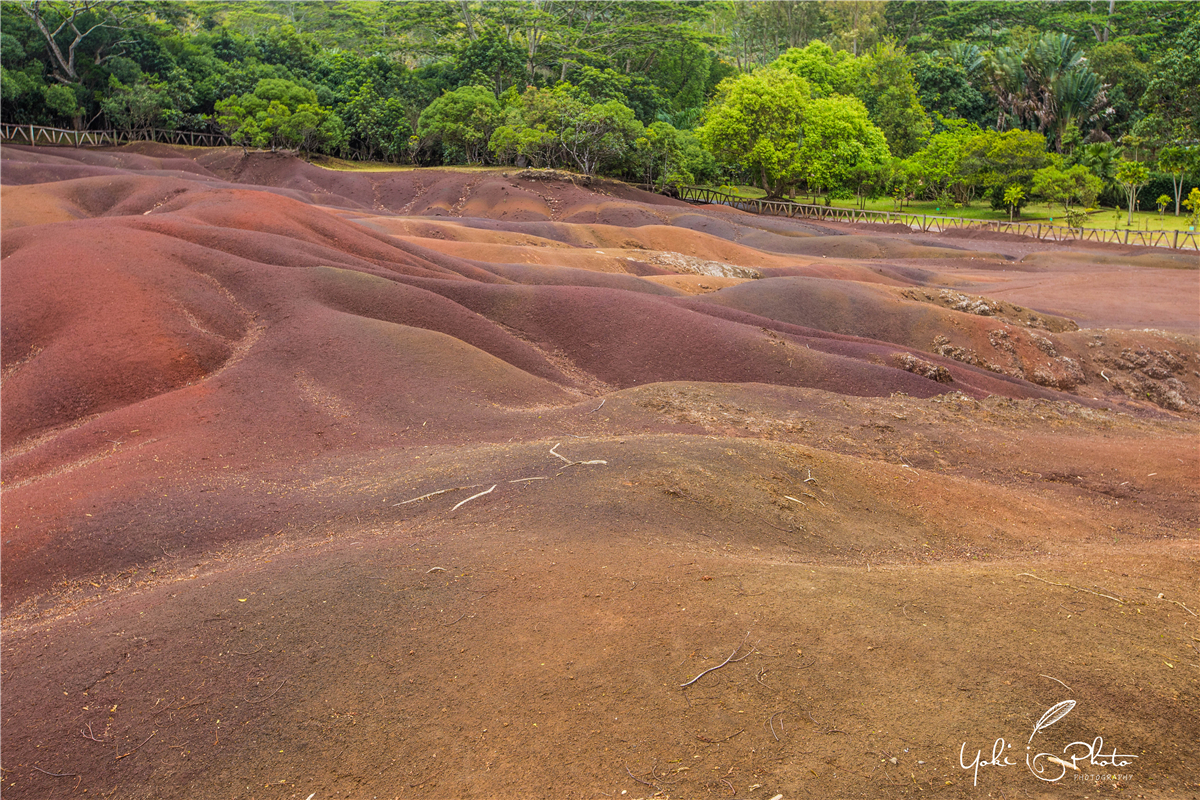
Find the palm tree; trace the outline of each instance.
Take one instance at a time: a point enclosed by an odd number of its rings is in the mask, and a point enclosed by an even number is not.
[[[1098,120],[1108,104],[1105,88],[1100,79],[1088,66],[1084,52],[1076,48],[1074,38],[1068,34],[1048,32],[1026,49],[1003,47],[985,55],[985,73],[989,86],[997,99],[1000,110],[997,127],[1005,129],[1010,118],[1019,124],[1053,136],[1056,149],[1061,152],[1064,132],[1074,125]]]
[[[1076,152],[1076,163],[1081,164],[1103,181],[1106,189],[1116,187],[1115,179],[1117,168],[1120,162],[1120,148],[1111,142],[1097,142],[1084,145]]]

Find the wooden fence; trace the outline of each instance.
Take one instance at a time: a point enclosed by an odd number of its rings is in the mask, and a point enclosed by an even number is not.
[[[788,201],[743,198],[723,191],[703,187],[681,186],[672,190],[676,196],[690,202],[725,205],[751,213],[849,223],[901,224],[911,229],[926,232],[943,232],[954,229],[991,231],[1029,236],[1040,240],[1057,241],[1088,241],[1200,251],[1200,233],[1189,231],[1150,231],[1084,228],[1072,228],[1032,222],[987,221],[945,216],[937,216],[899,211],[881,211],[797,203]]]
[[[134,141],[154,141],[168,144],[198,146],[228,146],[231,142],[226,134],[157,129],[129,132],[109,130],[84,130],[80,131],[32,125],[20,125],[9,123],[0,123],[0,140],[10,143],[43,146],[60,146],[83,147],[113,146]]]

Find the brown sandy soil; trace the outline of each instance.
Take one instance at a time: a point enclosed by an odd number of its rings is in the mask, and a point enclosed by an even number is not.
[[[1198,270],[1179,254],[820,226],[680,203],[620,185],[486,169],[337,173],[279,154],[143,145],[103,151],[3,148],[2,274],[2,791],[10,798],[577,798],[1200,797],[1200,507]]]

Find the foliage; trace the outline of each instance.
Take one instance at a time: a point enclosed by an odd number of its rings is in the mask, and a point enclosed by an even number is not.
[[[602,165],[619,163],[637,148],[638,139],[643,135],[643,127],[629,107],[615,99],[591,104],[587,94],[568,82],[561,82],[553,90],[529,88],[509,110],[502,124],[496,127],[490,139],[489,148],[498,159],[518,162],[527,161],[536,166],[573,167],[587,175],[593,175]],[[677,142],[658,141],[666,136],[667,125],[663,122],[652,137],[642,147],[643,154],[649,151],[661,154],[677,148]]]
[[[889,41],[880,43],[858,58],[845,51],[835,52],[827,43],[811,42],[804,49],[790,49],[777,59],[771,66],[791,73],[808,81],[814,96],[852,95],[860,99],[868,110],[873,123],[883,131],[893,153],[904,158],[916,151],[931,130],[931,124],[918,97],[917,84],[913,76],[913,61],[902,48]]]
[[[1028,47],[1002,47],[988,53],[984,62],[985,75],[990,89],[999,104],[997,128],[1002,129],[1015,125],[1029,127],[1052,136],[1057,150],[1062,151],[1063,135],[1068,128],[1081,124],[1094,124],[1101,121],[1109,105],[1102,81],[1088,66],[1085,54],[1077,47],[1073,36],[1060,32],[1047,32]]]
[[[807,81],[814,96],[828,96],[834,94],[850,95],[860,83],[860,64],[846,51],[835,51],[823,41],[813,41],[803,48],[791,48],[770,64],[772,68],[785,70]]]
[[[828,190],[856,185],[873,179],[875,172],[890,156],[884,133],[870,121],[866,109],[860,101],[852,97],[833,96],[810,101],[804,111],[801,145],[797,155],[802,172],[809,186]]]
[[[780,196],[786,185],[793,184],[801,177],[800,142],[805,108],[810,101],[810,87],[807,81],[785,70],[770,68],[726,80],[718,88],[717,97],[706,113],[705,124],[696,132],[700,140],[721,162],[740,166],[752,172],[768,195]]]
[[[1171,176],[1175,203],[1175,216],[1179,216],[1182,189],[1184,176],[1186,172],[1200,173],[1200,147],[1183,148],[1179,147],[1170,147],[1162,150],[1159,155],[1158,162],[1159,169]]]
[[[979,184],[967,179],[962,170],[962,163],[969,144],[983,132],[979,127],[961,120],[942,120],[943,131],[930,137],[924,148],[912,156],[912,162],[918,169],[927,194],[935,197],[949,191],[957,202],[967,206],[974,198]]]
[[[1183,202],[1184,207],[1191,211],[1189,218],[1191,225],[1195,226],[1200,225],[1200,188],[1192,188],[1188,196]]]
[[[631,110],[641,127],[619,123],[621,145],[595,168],[643,177],[647,163],[658,181],[673,140],[695,169],[679,167],[678,175],[751,170],[776,193],[803,180],[782,138],[755,158],[706,148],[712,137],[680,135],[718,118],[718,87],[769,64],[808,82],[803,99],[856,96],[896,156],[915,158],[901,170],[854,168],[846,186],[861,197],[903,185],[902,196],[952,194],[959,203],[997,187],[999,171],[935,168],[932,137],[955,128],[946,121],[1042,133],[1071,166],[1081,163],[1107,183],[1103,198],[1116,198],[1115,157],[1092,150],[1112,137],[1137,134],[1147,158],[1200,141],[1200,19],[1192,2],[979,2],[850,0],[846,2],[614,2],[610,0],[458,0],[275,2],[268,0],[43,0],[0,3],[0,113],[6,121],[59,126],[212,130],[232,126],[247,146],[293,146],[394,161],[417,156],[426,164],[487,158],[477,135],[455,140],[464,122],[412,144],[425,109],[448,93],[485,86],[502,106],[494,123],[501,128],[529,88],[549,92],[568,80],[580,109],[615,102]],[[552,131],[522,125],[508,128],[506,152],[521,149],[560,166],[572,165],[558,122]],[[283,103],[285,114],[237,106],[265,80],[288,82],[315,94],[310,110]],[[1190,174],[1163,168],[1181,206]],[[639,148],[634,143],[658,122],[676,130],[670,137],[661,126]],[[790,128],[795,151],[800,147],[799,121]]]
[[[1117,183],[1121,185],[1127,194],[1129,214],[1126,223],[1132,223],[1132,215],[1136,201],[1138,191],[1147,181],[1149,177],[1149,170],[1147,166],[1137,161],[1123,161],[1118,166],[1115,177]]]
[[[1010,209],[1010,221],[1012,221],[1014,212],[1019,209],[1026,197],[1024,189],[1022,186],[1015,184],[1005,188],[1003,196],[1003,204]]]
[[[918,99],[925,109],[935,116],[964,119],[978,126],[987,124],[991,115],[988,100],[976,85],[975,74],[953,57],[937,54],[923,54],[914,62],[913,75],[918,87]]]
[[[247,146],[294,147],[307,153],[315,149],[332,149],[344,144],[346,135],[343,123],[330,109],[319,105],[316,92],[284,79],[264,79],[259,81],[253,92],[227,98],[216,103],[217,122],[231,137],[235,143]]]
[[[864,57],[859,88],[856,93],[862,100],[869,112],[872,120],[883,132],[893,155],[907,157],[919,149],[931,131],[931,123],[918,97],[917,85],[913,75],[913,61],[903,49],[888,41],[877,45]]]
[[[149,80],[143,77],[132,85],[122,84],[114,74],[110,79],[110,94],[100,102],[102,110],[116,128],[130,132],[140,131],[156,127],[175,127],[171,124],[175,105],[174,96],[165,82]],[[72,93],[71,102],[75,99]]]
[[[416,134],[424,142],[441,144],[443,148],[453,153],[461,154],[468,164],[482,163],[487,153],[488,143],[500,120],[500,105],[490,88],[483,86],[466,86],[443,95],[428,105],[419,118]]]
[[[1178,37],[1171,48],[1155,62],[1151,71],[1152,77],[1141,100],[1143,108],[1162,121],[1173,137],[1194,141],[1200,138],[1200,18],[1196,18]]]
[[[1103,187],[1103,182],[1082,165],[1077,165],[1064,170],[1054,164],[1038,170],[1033,176],[1032,193],[1051,203],[1061,204],[1068,213],[1076,202],[1088,208],[1093,206]]]
[[[978,191],[990,193],[993,207],[1004,208],[1003,198],[1005,190],[1012,185],[1030,186],[1034,174],[1049,162],[1045,138],[1039,133],[1016,130],[1000,132],[986,130],[972,137],[964,146],[959,166],[960,179]]]

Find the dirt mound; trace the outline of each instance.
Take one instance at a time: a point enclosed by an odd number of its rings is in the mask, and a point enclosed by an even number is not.
[[[1033,253],[1024,257],[1021,262],[1042,266],[1059,264],[1064,262],[1082,265],[1109,265],[1132,266],[1147,268],[1167,269],[1200,270],[1200,254],[1194,251],[1148,250],[1144,248],[1129,248],[1125,253],[1099,252],[1050,253],[1044,252]]]

